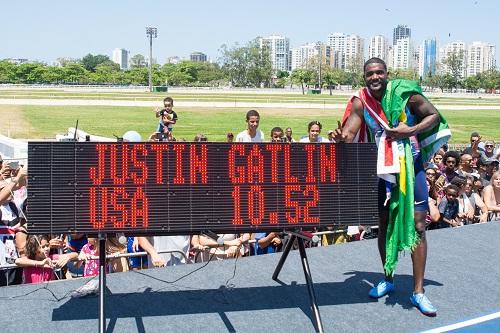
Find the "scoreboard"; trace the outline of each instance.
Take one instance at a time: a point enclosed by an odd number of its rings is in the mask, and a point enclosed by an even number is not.
[[[30,232],[55,234],[76,232],[89,234],[123,232],[130,234],[172,235],[193,234],[208,230],[221,233],[230,233],[279,230],[301,227],[309,228],[334,225],[374,225],[378,223],[377,201],[376,144],[282,143],[217,143],[155,142],[133,143],[126,142],[108,143],[84,142],[28,142],[29,183],[28,192],[28,222]]]

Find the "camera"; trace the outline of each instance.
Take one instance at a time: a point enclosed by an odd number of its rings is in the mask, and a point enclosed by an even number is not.
[[[15,170],[19,168],[19,161],[10,161],[9,164],[10,168]]]

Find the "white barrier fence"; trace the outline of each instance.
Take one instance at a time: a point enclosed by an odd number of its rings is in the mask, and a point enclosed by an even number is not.
[[[19,160],[27,160],[27,142],[22,140],[13,139],[6,136],[0,134],[0,152],[4,160],[10,160],[8,159]]]

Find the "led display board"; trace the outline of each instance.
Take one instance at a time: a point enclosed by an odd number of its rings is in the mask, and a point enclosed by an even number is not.
[[[73,232],[90,233],[113,233],[169,235],[194,234],[206,230],[222,233],[280,230],[301,227],[310,229],[333,225],[376,225],[378,220],[377,203],[376,148],[375,144],[227,143],[146,142],[142,143],[48,142],[28,142],[29,183],[28,190],[28,220],[30,232],[55,234]]]

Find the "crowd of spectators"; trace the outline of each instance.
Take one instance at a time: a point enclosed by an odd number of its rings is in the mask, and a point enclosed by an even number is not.
[[[470,139],[470,144],[461,150],[448,150],[447,146],[442,147],[440,151],[435,154],[431,160],[426,163],[426,175],[429,192],[429,213],[427,221],[429,229],[434,229],[463,226],[469,224],[486,222],[490,220],[497,220],[500,216],[500,177],[499,168],[500,148],[495,149],[493,140],[482,142],[481,137],[477,132],[472,132]]]
[[[82,234],[52,235],[28,235],[26,219],[26,187],[27,169],[22,166],[13,167],[9,161],[2,161],[0,188],[1,227],[0,258],[0,286],[24,283],[34,283],[59,279],[95,276],[99,273],[99,251],[98,240]],[[480,135],[474,131],[469,145],[462,150],[449,150],[446,145],[425,164],[429,196],[429,213],[427,219],[427,229],[456,227],[476,223],[482,223],[500,218],[500,176],[499,167],[500,149],[494,147],[494,142],[490,140],[482,141]],[[272,253],[281,251],[287,240],[287,235],[280,232],[228,234],[203,234],[187,236],[120,237],[106,239],[106,254],[115,256],[106,264],[108,272],[117,272],[198,262]],[[326,138],[321,136],[322,124],[318,121],[311,121],[307,126],[307,134],[295,141],[292,128],[273,127],[268,141],[288,143],[303,142],[334,142],[331,130]],[[149,141],[175,141],[173,128],[177,121],[177,115],[173,110],[173,100],[167,97],[164,101],[165,109],[154,111],[160,120],[157,130],[150,136]],[[362,239],[370,230],[359,225],[340,230],[332,226],[321,230],[312,230],[321,234],[321,241],[314,246],[322,246]],[[236,135],[227,132],[227,142],[265,142],[265,134],[259,129],[260,115],[256,110],[249,110],[246,115],[247,128]],[[124,134],[123,141],[141,141],[140,134],[132,131]],[[192,141],[197,142],[208,141],[207,135],[199,134]],[[127,257],[119,255],[142,252],[148,255]]]

